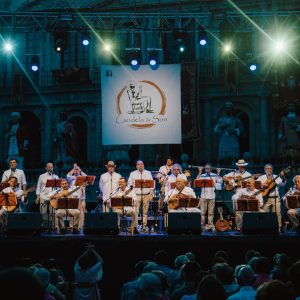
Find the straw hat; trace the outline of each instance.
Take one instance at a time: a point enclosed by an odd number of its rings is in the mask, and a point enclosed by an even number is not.
[[[244,159],[239,159],[237,163],[235,164],[238,166],[247,166],[248,165],[247,161],[246,163]]]

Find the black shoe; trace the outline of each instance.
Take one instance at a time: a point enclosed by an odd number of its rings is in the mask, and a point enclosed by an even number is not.
[[[79,234],[80,232],[81,231],[77,228],[73,228],[72,233],[75,234]]]
[[[139,234],[139,232],[136,227],[134,227],[133,232],[133,234]]]

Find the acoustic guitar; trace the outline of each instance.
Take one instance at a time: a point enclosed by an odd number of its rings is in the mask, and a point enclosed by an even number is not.
[[[12,205],[6,205],[2,206],[6,211],[11,212],[15,211],[21,201],[22,200],[17,199],[17,202]],[[34,186],[26,190],[24,194],[25,194],[28,195],[27,194],[36,190],[36,186]],[[8,196],[8,197],[10,196],[14,196],[15,198],[15,193],[11,192],[7,194]],[[28,204],[27,203],[27,196],[24,196],[25,198],[24,203]]]
[[[267,179],[264,184],[268,184],[266,185],[268,186],[261,189],[262,193],[263,198],[268,197],[268,196],[273,188],[276,186],[276,181],[280,176],[281,172],[288,173],[290,171],[291,167],[289,165],[288,167],[284,169],[275,177],[271,179]]]
[[[252,175],[245,177],[241,177],[243,176],[239,175],[235,177],[225,177],[230,180],[228,182],[224,180],[224,189],[228,191],[232,191],[233,190],[237,187],[241,187],[241,182],[246,180],[250,178],[256,178],[262,175],[260,174],[252,174]]]
[[[218,211],[220,215],[220,219],[217,220],[215,224],[215,226],[216,230],[222,232],[227,231],[231,229],[231,227],[228,221],[223,218],[223,209],[222,207],[218,207]]]

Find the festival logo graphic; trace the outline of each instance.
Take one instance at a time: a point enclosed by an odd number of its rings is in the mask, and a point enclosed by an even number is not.
[[[131,127],[139,129],[143,129],[152,127],[159,123],[167,122],[167,118],[165,117],[166,111],[166,97],[162,89],[158,85],[151,81],[147,80],[143,80],[139,81],[130,81],[123,87],[117,95],[116,102],[116,111],[117,113],[116,124],[125,124]]]

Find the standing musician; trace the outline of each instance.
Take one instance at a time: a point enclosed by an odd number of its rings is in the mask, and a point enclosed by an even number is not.
[[[173,164],[173,159],[170,157],[168,157],[166,161],[166,164],[160,167],[157,176],[158,181],[159,179],[159,183],[162,183],[166,177],[166,176],[171,174],[171,172]]]
[[[137,199],[134,191],[131,187],[127,188],[127,182],[126,178],[122,177],[119,180],[119,187],[118,192],[113,195],[113,198],[129,197],[132,198],[133,202],[132,201],[132,206],[124,206],[124,214],[127,215],[131,216],[131,228],[134,233],[136,234],[140,233],[137,230],[136,226],[137,220],[137,211],[135,210],[135,206]],[[119,207],[112,208],[114,213],[115,211],[118,215],[118,225],[120,228],[120,217],[123,213],[123,207],[117,208]],[[110,200],[108,200],[108,205],[111,206]]]
[[[10,169],[6,170],[3,174],[2,179],[2,183],[4,182],[8,182],[9,178],[12,177],[16,177],[20,187],[25,193],[26,189],[26,186],[27,184],[25,175],[23,170],[17,168],[18,164],[17,160],[13,158],[14,159],[10,159],[9,163]]]
[[[245,196],[249,199],[250,196],[252,200],[253,199],[257,199],[259,202],[259,208],[262,208],[263,204],[263,199],[261,193],[257,193],[260,191],[256,189],[255,188],[255,178],[251,178],[247,180],[247,187],[245,188],[241,188],[236,191],[236,194],[232,196],[233,206],[234,204],[235,216],[236,226],[238,231],[240,231],[242,226],[243,216],[244,211],[238,211],[237,208],[237,200],[244,197]]]
[[[152,192],[153,194],[153,189],[146,188],[140,189],[142,188],[134,188],[134,191],[136,195],[137,199],[136,204],[135,206],[137,215],[138,215],[141,202],[143,202],[142,212],[143,218],[142,231],[145,232],[147,231],[146,226],[147,228],[147,215],[149,207],[149,204],[153,197]],[[128,185],[130,186],[134,186],[135,184],[135,180],[154,180],[150,171],[144,169],[144,165],[143,161],[139,160],[136,163],[136,168],[137,170],[131,172],[128,181]],[[138,219],[136,217],[136,228],[138,224]]]
[[[293,179],[294,185],[285,196],[283,199],[285,202],[287,209],[288,209],[287,214],[293,226],[293,230],[294,228],[298,233],[300,230],[299,222],[298,218],[300,215],[300,207],[298,208],[290,209],[288,206],[287,199],[286,201],[286,196],[293,195],[300,195],[300,175],[296,175]]]
[[[68,215],[69,216],[71,216],[71,226],[73,229],[73,233],[78,234],[79,232],[79,220],[80,212],[79,208],[77,209],[56,209],[55,216],[56,214],[56,219],[60,233],[62,234],[66,233],[66,229],[65,227],[63,218]],[[50,199],[53,200],[57,200],[60,198],[68,197],[68,193],[71,198],[79,198],[78,192],[73,192],[70,196],[70,193],[75,190],[73,190],[69,189],[69,185],[67,179],[62,179],[61,183],[61,187],[59,190],[55,191],[50,194]]]
[[[261,181],[262,187],[263,188],[268,188],[270,184],[268,183],[273,180],[277,177],[275,181],[275,186],[271,189],[269,194],[264,199],[264,204],[262,208],[263,212],[269,212],[270,208],[272,212],[276,212],[278,221],[279,229],[280,231],[282,226],[281,219],[281,208],[279,195],[278,186],[285,186],[286,182],[286,180],[284,172],[282,171],[279,176],[274,175],[273,172],[273,168],[272,164],[266,164],[264,167],[265,175],[260,176],[260,177],[256,180]]]
[[[175,163],[172,167],[172,174],[168,176],[168,178],[165,185],[165,195],[168,195],[169,191],[173,188],[171,188],[171,183],[175,183],[177,179],[177,178],[181,178],[185,180],[183,181],[187,181],[187,179],[186,175],[182,173],[182,168],[180,165],[180,164]]]
[[[108,161],[106,168],[109,171],[101,175],[99,182],[100,195],[102,196],[102,201],[106,201],[109,197],[119,186],[119,180],[122,176],[120,174],[115,172],[116,164],[112,161]],[[106,212],[110,211],[105,207],[104,211]]]
[[[16,212],[20,212],[24,211],[24,206],[25,208],[26,203],[24,203],[24,197],[22,196],[26,196],[26,192],[22,191],[19,187],[18,181],[16,177],[11,177],[8,181],[9,185],[10,186],[2,190],[1,194],[3,195],[13,193],[16,197],[19,204],[19,207],[17,203],[16,202],[17,210],[14,211]],[[4,232],[6,230],[7,218],[7,209],[3,207],[1,207],[0,212],[0,232]]]
[[[80,189],[78,194],[79,198],[79,207],[80,213],[79,224],[79,228],[82,229],[84,224],[84,217],[86,209],[86,200],[85,202],[86,196],[85,187],[81,188],[83,189]],[[87,174],[81,170],[81,168],[76,164],[78,163],[74,163],[73,168],[67,175],[67,179],[69,183],[70,189],[73,189],[77,187],[76,185],[75,187],[76,177],[79,176],[87,176]]]
[[[239,159],[237,163],[236,162],[236,166],[238,166],[238,170],[232,171],[229,173],[224,175],[223,178],[224,183],[226,184],[233,189],[236,188],[241,188],[241,184],[240,179],[237,183],[236,180],[237,179],[246,178],[246,177],[250,178],[251,175],[252,174],[247,171],[246,170],[246,166],[249,164],[243,159]]]
[[[37,196],[36,200],[36,204],[40,204],[40,213],[42,214],[43,224],[46,225],[46,219],[45,217],[47,213],[47,202],[51,200],[50,199],[49,195],[53,192],[53,188],[49,187],[45,187],[48,179],[52,180],[60,178],[59,177],[53,173],[54,168],[53,164],[49,161],[46,165],[46,172],[40,175],[38,180],[36,192],[36,196]]]
[[[198,179],[212,179],[213,181],[214,186],[212,187],[205,187],[201,188],[201,197],[200,201],[201,217],[201,225],[207,229],[208,230],[215,230],[214,225],[214,215],[215,199],[216,195],[215,194],[216,184],[221,184],[222,182],[222,177],[218,174],[220,174],[221,169],[217,169],[217,173],[216,174],[211,172],[212,168],[210,163],[206,163],[204,167],[206,172],[202,174],[202,167],[199,167],[199,172],[197,178]],[[207,213],[208,211],[208,224],[205,226],[206,211]]]
[[[169,206],[177,200],[182,197],[183,198],[196,198],[195,191],[191,188],[186,186],[186,180],[183,180],[185,179],[179,177],[178,179],[177,177],[175,184],[175,188],[169,191],[169,192],[165,199],[165,202],[168,202]],[[200,209],[197,207],[186,207],[188,208],[182,207],[180,207],[176,209],[169,209],[168,212],[196,212],[200,213]]]

